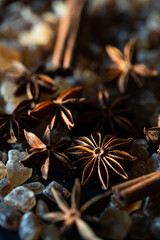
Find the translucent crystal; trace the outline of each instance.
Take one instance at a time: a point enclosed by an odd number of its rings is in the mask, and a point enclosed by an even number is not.
[[[55,200],[52,193],[51,188],[53,187],[59,192],[66,198],[68,198],[70,196],[70,192],[65,188],[57,182],[55,181],[53,181],[47,186],[46,187],[43,191],[43,194],[49,198],[53,201],[55,201]]]
[[[48,206],[47,205],[43,200],[39,199],[37,204],[36,211],[36,215],[38,216],[42,216],[47,213],[49,212]]]
[[[10,150],[8,153],[8,158],[9,158],[6,165],[7,169],[7,177],[10,181],[12,186],[14,187],[18,186],[22,184],[28,179],[30,178],[32,174],[32,169],[30,168],[24,167],[18,162],[27,156],[27,153],[25,152],[20,152],[17,150]]]
[[[14,189],[4,198],[4,202],[8,204],[14,208],[23,212],[26,212],[33,208],[35,206],[36,202],[35,196],[33,192],[22,186],[19,186]]]
[[[13,82],[9,81],[5,80],[7,81],[4,81],[2,82],[0,91],[1,97],[2,95],[4,99],[7,103],[5,107],[5,108],[7,111],[7,113],[11,106],[9,105],[11,104],[16,104],[22,100],[26,99],[25,98],[25,95],[22,95],[18,97],[14,96],[14,93],[16,86]],[[12,109],[13,111],[13,108]]]
[[[47,225],[43,228],[42,237],[43,240],[60,240],[59,232],[58,231],[57,227],[53,226],[55,225],[50,224],[48,225]]]
[[[125,237],[128,233],[132,223],[131,219],[128,213],[124,211],[122,211],[117,208],[109,208],[111,209],[107,209],[103,215],[100,221],[101,222],[103,227],[101,233],[102,234],[101,236],[108,239],[108,238],[111,239],[120,240],[125,238]]]
[[[39,239],[41,231],[41,225],[40,225],[38,220],[34,213],[30,212],[28,212],[24,214],[21,220],[20,224],[19,233],[21,240],[35,240]]]
[[[160,217],[156,217],[158,218],[153,219],[151,223],[150,230],[152,237],[154,237],[154,239],[160,240]]]
[[[5,177],[7,173],[7,169],[5,165],[1,160],[0,163],[0,180],[4,178],[5,178]]]
[[[18,230],[20,222],[22,216],[21,213],[20,213],[3,202],[0,202],[0,226],[9,230],[16,231]]]
[[[151,172],[159,171],[160,169],[160,154],[158,153],[153,153],[155,154],[151,154],[153,155],[147,159],[147,164],[148,170],[151,174]]]
[[[150,220],[147,216],[141,214],[135,213],[132,216],[132,225],[129,236],[132,238],[130,239],[145,240],[150,239],[150,234],[149,230]]]
[[[52,7],[57,16],[62,17],[65,15],[66,11],[66,4],[65,6],[64,2],[60,1],[55,1],[52,3]]]
[[[137,157],[139,160],[144,161],[149,157],[148,144],[144,139],[137,139],[139,140],[134,140],[132,143],[131,147],[129,151],[130,154]]]
[[[0,180],[0,199],[2,199],[4,197],[13,189],[11,185],[9,180],[7,178],[3,178],[5,179]]]
[[[29,183],[23,184],[23,186],[30,190],[34,192],[34,194],[41,194],[43,191],[45,187],[44,185],[39,182],[31,182],[33,183]]]
[[[38,45],[42,46],[51,45],[51,41],[53,41],[53,35],[54,33],[52,29],[49,25],[49,24],[42,22],[37,23],[39,24],[34,25],[32,29],[27,31],[23,31],[20,35],[20,39],[19,39],[21,44],[25,46]],[[37,38],[37,35],[41,35],[41,38]]]
[[[18,150],[14,149],[15,150],[10,150],[8,153],[8,161],[12,161],[16,162],[19,161],[27,156],[27,153],[25,152],[19,152]]]

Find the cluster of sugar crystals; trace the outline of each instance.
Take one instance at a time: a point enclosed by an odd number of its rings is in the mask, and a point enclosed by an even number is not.
[[[24,167],[18,162],[23,159],[27,156],[27,153],[25,152],[20,152],[17,150],[10,150],[8,153],[8,160],[6,165],[7,169],[7,177],[10,181],[12,186],[14,187],[18,186],[22,184],[30,178],[32,174],[32,170],[33,169]]]
[[[23,159],[27,156],[27,153],[25,152],[20,152],[17,150],[10,150],[8,153],[8,160],[6,164],[6,166],[1,160],[0,163],[0,199],[2,199],[14,189],[12,188],[14,188],[21,185],[25,182],[31,177],[32,173],[32,169],[24,167],[18,162]],[[38,184],[38,186],[37,185],[33,187],[40,186],[39,187],[39,189],[35,190],[38,192],[43,191],[44,187]]]
[[[27,156],[27,152],[20,152],[17,150],[10,150],[8,153],[8,160],[6,164],[6,165],[2,162],[0,162],[0,198],[7,204],[14,208],[22,212],[26,212],[33,208],[35,206],[36,202],[34,191],[32,191],[26,187],[22,186],[20,186],[30,178],[32,174],[32,169],[24,167],[18,162],[23,159]],[[36,193],[39,193],[43,191],[44,187],[42,184],[38,183],[33,184],[32,188],[34,188]]]

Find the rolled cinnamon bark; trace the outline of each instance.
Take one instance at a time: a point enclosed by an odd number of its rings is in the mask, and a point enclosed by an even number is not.
[[[141,200],[148,196],[155,194],[159,191],[160,187],[160,171],[159,171],[152,173],[129,181],[119,184],[113,187],[112,186],[112,191],[114,194],[118,204],[121,206],[126,206],[139,200]]]
[[[72,68],[72,61],[77,37],[82,14],[86,1],[87,0],[67,0],[66,3],[67,11],[64,17],[62,17],[59,23],[58,33],[54,50],[53,55],[53,66],[55,70],[60,69],[67,70]]]

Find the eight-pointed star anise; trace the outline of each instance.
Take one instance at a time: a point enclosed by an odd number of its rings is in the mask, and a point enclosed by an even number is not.
[[[113,69],[108,71],[106,74],[106,78],[107,82],[112,80],[118,77],[118,86],[120,93],[124,93],[128,83],[129,76],[131,75],[134,80],[135,80],[136,84],[140,87],[142,86],[142,83],[140,79],[137,75],[144,77],[153,77],[158,75],[158,71],[156,70],[151,70],[150,68],[143,64],[133,64],[132,61],[134,47],[135,43],[135,39],[130,39],[128,43],[126,45],[124,49],[124,54],[118,49],[115,47],[108,45],[106,47],[106,51],[111,59],[115,64],[114,66],[113,64]]]
[[[31,117],[28,113],[29,108],[30,110],[31,102],[33,101],[29,100],[24,100],[17,104],[16,106],[13,110],[11,114],[8,114],[2,111],[0,111],[0,133],[1,137],[6,133],[10,138],[9,142],[15,142],[19,139],[20,135],[20,130],[26,128],[31,128],[36,126],[40,121],[32,116]]]
[[[64,149],[64,148],[69,146],[70,142],[70,141],[65,140],[61,140],[56,143],[52,143],[52,133],[48,126],[47,127],[43,137],[43,141],[42,141],[34,134],[30,132],[24,131],[26,139],[28,143],[32,148],[28,150],[29,154],[26,158],[20,161],[20,163],[24,165],[26,167],[32,168],[36,167],[41,166],[42,177],[47,180],[49,172],[50,170],[50,173],[54,166],[58,166],[57,167],[67,171],[74,169],[69,159],[65,154],[61,153]]]
[[[105,207],[106,207],[109,201],[110,191],[106,192],[105,194],[99,195],[93,198],[85,203],[81,206],[80,202],[81,192],[80,183],[78,179],[76,179],[75,182],[74,186],[72,190],[71,199],[71,206],[68,205],[68,204],[60,194],[60,193],[53,188],[52,187],[52,192],[58,206],[61,211],[47,213],[42,217],[43,219],[53,223],[61,223],[60,232],[63,236],[67,236],[73,232],[75,226],[78,231],[78,232],[82,239],[87,240],[98,240],[102,239],[97,236],[89,225],[93,222],[95,227],[97,222],[97,220],[93,217],[96,215]]]
[[[94,131],[92,132],[110,133],[116,135],[117,135],[117,132],[122,131],[125,133],[133,134],[131,135],[134,136],[137,134],[137,131],[133,125],[130,120],[127,119],[127,116],[128,112],[125,108],[128,102],[129,98],[128,96],[122,96],[117,98],[112,102],[110,103],[109,99],[109,95],[108,91],[101,86],[101,87],[98,93],[98,100],[99,104],[98,106],[94,104],[90,103],[88,103],[88,107],[87,111],[82,114],[78,117],[77,124],[77,126],[84,126],[87,122],[89,126],[90,127],[94,127]],[[94,125],[93,124],[89,124],[90,123],[94,123]]]
[[[100,133],[96,133],[94,137],[91,134],[91,140],[86,137],[79,137],[75,138],[75,142],[76,146],[69,148],[66,152],[70,155],[77,159],[73,164],[73,165],[77,167],[77,171],[83,171],[82,176],[82,184],[85,185],[98,175],[99,180],[101,183],[103,189],[107,189],[109,185],[109,171],[113,172],[122,178],[127,179],[128,177],[127,173],[124,170],[121,164],[125,163],[129,161],[135,161],[137,157],[134,157],[125,151],[131,146],[131,144],[133,139],[131,138],[126,139],[122,138],[117,138],[111,135],[106,135],[102,141]]]
[[[57,89],[55,85],[54,80],[47,75],[45,74],[41,74],[36,71],[32,72],[28,69],[21,63],[19,62],[15,62],[13,66],[13,67],[12,71],[8,72],[6,75],[7,78],[14,81],[16,84],[17,85],[15,90],[14,93],[15,96],[19,96],[22,94],[26,93],[28,98],[31,99],[37,100],[39,96],[40,92],[40,88],[48,92],[53,92]]]
[[[55,127],[58,121],[59,120],[67,126],[70,131],[73,126],[74,128],[74,124],[72,115],[69,109],[70,108],[72,107],[74,103],[78,103],[84,100],[84,98],[77,98],[80,94],[82,90],[82,87],[76,87],[67,90],[61,93],[59,97],[56,99],[55,100],[42,102],[35,107],[30,113],[33,116],[39,119],[51,120],[50,125],[51,130]]]

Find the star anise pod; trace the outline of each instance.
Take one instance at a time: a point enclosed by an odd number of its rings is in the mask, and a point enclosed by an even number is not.
[[[101,238],[97,237],[95,233],[90,226],[94,221],[94,225],[95,227],[97,220],[93,217],[96,215],[105,207],[106,207],[109,202],[110,191],[109,191],[104,194],[95,197],[85,203],[81,206],[80,202],[81,192],[80,183],[78,179],[76,179],[75,182],[71,195],[71,206],[69,206],[65,199],[61,196],[59,192],[52,188],[52,192],[58,206],[61,211],[46,213],[43,217],[43,219],[48,221],[52,223],[61,223],[60,232],[63,236],[67,236],[73,232],[75,226],[81,238],[85,240],[100,240]]]
[[[59,97],[56,99],[55,100],[42,102],[35,107],[30,113],[33,116],[39,119],[51,120],[50,125],[51,130],[54,128],[59,120],[67,126],[70,131],[73,126],[74,128],[74,123],[72,115],[69,109],[74,105],[72,104],[78,103],[84,100],[84,98],[82,98],[78,99],[77,96],[79,96],[82,90],[82,87],[76,87],[67,90],[61,93]]]
[[[134,137],[137,133],[138,135],[137,131],[133,125],[130,120],[127,119],[127,115],[128,113],[126,109],[125,108],[129,100],[129,96],[122,96],[117,98],[112,102],[109,101],[109,95],[108,91],[101,86],[101,87],[98,93],[98,101],[99,105],[97,107],[96,105],[91,103],[90,105],[88,102],[88,106],[87,111],[82,114],[78,117],[77,125],[82,126],[87,123],[92,123],[88,125],[94,128],[93,132],[110,133],[117,135],[117,134],[120,130],[126,133],[132,134]]]
[[[19,162],[26,167],[33,168],[40,166],[41,166],[42,177],[47,180],[50,171],[56,166],[64,170],[71,170],[74,168],[71,163],[68,157],[64,154],[61,152],[65,149],[64,148],[69,146],[71,142],[66,140],[61,140],[56,143],[52,143],[52,133],[49,127],[48,125],[47,127],[43,137],[43,141],[40,140],[36,135],[31,132],[24,131],[25,136],[28,143],[31,147],[28,152],[29,152],[29,155],[24,159]]]
[[[158,127],[153,127],[148,129],[144,128],[144,133],[146,137],[147,142],[153,146],[157,148],[158,148],[157,151],[158,152],[160,153],[160,127],[156,126]]]
[[[24,100],[17,104],[16,106],[13,110],[11,114],[8,114],[2,111],[0,111],[0,133],[1,137],[6,133],[10,138],[10,142],[15,142],[19,139],[20,135],[20,131],[25,128],[29,128],[34,127],[41,121],[28,114],[28,111],[31,106],[32,101],[30,100]]]
[[[32,72],[28,69],[21,63],[19,62],[15,62],[12,70],[6,74],[6,78],[7,78],[14,81],[16,84],[17,85],[15,90],[14,93],[15,96],[19,96],[25,93],[26,93],[28,98],[37,101],[38,98],[40,93],[40,88],[41,88],[46,91],[51,93],[55,91],[57,89],[55,85],[54,81],[52,78],[45,74],[38,73],[38,70],[33,72]]]
[[[125,45],[124,49],[124,53],[123,53],[118,49],[115,47],[108,45],[106,47],[106,51],[111,59],[115,64],[114,66],[113,64],[113,69],[108,71],[106,75],[107,82],[112,80],[118,77],[118,86],[120,93],[124,93],[128,83],[129,76],[133,76],[132,77],[138,86],[141,87],[142,83],[140,79],[137,75],[141,76],[142,77],[153,77],[158,75],[158,71],[156,70],[151,70],[150,68],[143,64],[133,64],[132,61],[134,47],[135,43],[135,39],[130,39],[128,43]]]
[[[82,185],[85,185],[90,182],[94,177],[98,176],[100,182],[103,189],[108,189],[109,183],[109,171],[113,172],[120,177],[124,179],[128,179],[128,176],[120,163],[125,163],[136,160],[136,158],[125,151],[131,146],[131,144],[133,139],[131,138],[126,139],[122,138],[117,138],[111,135],[106,135],[102,141],[101,134],[96,132],[95,137],[91,136],[91,140],[86,137],[79,137],[75,138],[75,144],[77,145],[69,149],[65,152],[77,159],[73,164],[73,165],[77,167],[77,171],[82,171]]]

